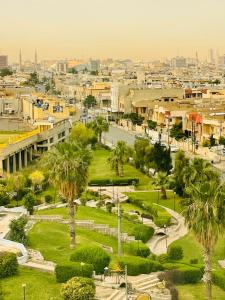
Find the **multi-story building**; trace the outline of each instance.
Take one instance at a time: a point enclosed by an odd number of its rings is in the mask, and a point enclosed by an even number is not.
[[[0,69],[3,69],[8,67],[8,56],[6,55],[0,55]]]

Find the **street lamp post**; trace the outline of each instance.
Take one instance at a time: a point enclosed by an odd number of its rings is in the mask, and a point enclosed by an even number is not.
[[[165,235],[166,239],[165,237],[166,245],[166,250],[168,248],[167,241],[167,227],[165,223],[164,228]]]
[[[120,204],[118,194],[118,186],[117,189],[117,210],[118,226],[118,256],[121,256],[121,215]]]
[[[23,299],[26,300],[26,284],[22,284],[23,292]]]
[[[174,202],[173,205],[174,203],[173,208],[175,212],[175,199],[176,193],[174,191],[173,194],[174,197],[173,198]]]
[[[83,270],[83,266],[86,264],[83,262],[80,263],[81,267],[81,273],[82,277],[84,277]]]
[[[125,289],[126,300],[128,300],[128,287],[127,272],[127,265],[125,265],[125,285],[126,291]]]

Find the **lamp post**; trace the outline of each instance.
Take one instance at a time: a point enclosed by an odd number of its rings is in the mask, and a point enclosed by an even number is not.
[[[157,200],[157,204],[159,204],[159,194],[160,190],[158,188],[158,195]]]
[[[174,212],[175,210],[175,198],[176,194],[177,193],[173,192],[173,197],[174,195],[173,199],[174,201],[173,206]]]
[[[83,266],[86,264],[83,262],[80,263],[81,267],[81,273],[82,277],[84,277],[83,272]]]
[[[166,250],[168,246],[167,243],[167,227],[165,223],[164,228],[165,235],[166,239],[165,237],[166,245]]]
[[[117,211],[118,227],[118,256],[121,256],[121,215],[120,204],[118,194],[118,186],[117,189]]]
[[[125,265],[125,290],[126,300],[128,300],[128,288],[127,273],[127,265]]]
[[[22,284],[23,292],[23,299],[26,300],[26,284]]]

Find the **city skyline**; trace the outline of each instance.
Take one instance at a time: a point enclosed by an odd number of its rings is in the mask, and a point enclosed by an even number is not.
[[[22,48],[23,60],[34,60],[34,52],[37,48],[39,60],[48,59],[56,59],[77,57],[82,59],[95,58],[125,58],[151,60],[169,58],[177,55],[189,57],[194,57],[197,50],[200,59],[206,59],[209,49],[213,48],[222,55],[225,51],[225,43],[223,38],[225,31],[223,24],[223,12],[225,8],[225,4],[220,1],[205,0],[193,1],[183,1],[173,0],[168,3],[163,0],[155,1],[139,0],[124,0],[121,4],[119,0],[111,1],[96,0],[92,1],[70,0],[63,1],[43,0],[20,1],[10,0],[4,6],[1,21],[0,34],[1,38],[0,53],[9,55],[9,62],[19,61],[19,52]]]

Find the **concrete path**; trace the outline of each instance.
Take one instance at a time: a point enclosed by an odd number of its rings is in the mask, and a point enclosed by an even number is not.
[[[165,209],[173,218],[176,222],[178,224],[170,226],[164,229],[164,228],[161,229],[157,232],[165,235],[156,235],[147,243],[152,253],[158,255],[162,254],[167,253],[167,249],[170,244],[184,236],[188,233],[188,230],[186,225],[185,224],[185,220],[183,216],[176,212],[166,207],[159,205],[157,205]]]

